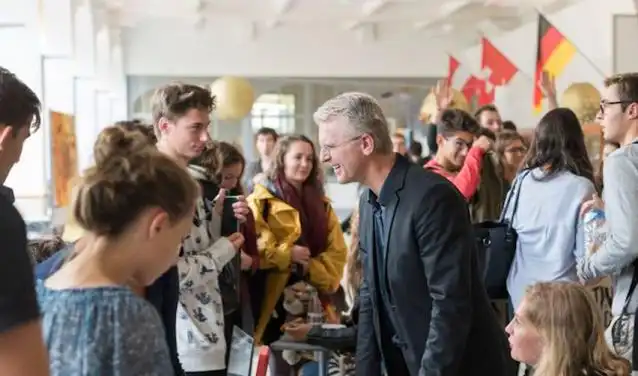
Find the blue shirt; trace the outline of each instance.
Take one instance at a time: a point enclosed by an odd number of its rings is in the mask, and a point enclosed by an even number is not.
[[[578,261],[585,256],[583,223],[579,214],[581,203],[595,192],[594,184],[586,178],[564,171],[543,179],[545,173],[538,168],[532,170],[520,183],[521,191],[517,210],[513,220],[513,227],[518,234],[515,256],[507,281],[507,286],[514,309],[518,307],[528,287],[538,282],[565,281],[578,281],[576,266]],[[504,217],[510,219],[514,202],[513,198]],[[510,190],[508,197],[514,193]],[[512,186],[518,186],[517,181]]]
[[[48,347],[51,376],[165,376],[174,375],[160,317],[152,305],[137,296],[128,288],[116,286],[80,289],[53,290],[44,286],[43,282],[38,281],[37,291],[43,318],[44,340]]]

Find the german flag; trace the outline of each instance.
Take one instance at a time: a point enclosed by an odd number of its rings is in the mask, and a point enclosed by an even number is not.
[[[535,112],[538,113],[542,110],[542,103],[543,95],[539,85],[544,71],[553,77],[556,77],[560,75],[576,53],[576,49],[573,44],[568,41],[543,15],[539,15],[538,25],[537,50],[533,104]]]

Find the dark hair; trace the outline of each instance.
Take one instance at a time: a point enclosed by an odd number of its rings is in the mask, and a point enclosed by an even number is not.
[[[416,156],[421,157],[423,152],[423,148],[421,143],[417,141],[412,141],[409,148],[409,152],[414,156]]]
[[[279,135],[275,129],[268,127],[260,127],[255,134],[255,139],[256,139],[260,136],[271,136],[275,142],[279,139]]]
[[[180,117],[185,115],[190,109],[196,109],[211,112],[215,109],[215,103],[216,99],[209,89],[196,85],[181,83],[178,82],[165,85],[159,88],[155,91],[151,100],[152,116],[155,133],[159,137],[159,131],[157,127],[159,120],[163,117],[173,121]]]
[[[222,179],[221,173],[223,168],[237,164],[241,164],[242,168],[240,178],[243,174],[246,163],[245,158],[237,147],[227,142],[212,141],[206,145],[205,150],[197,157],[192,160],[191,164],[199,166],[205,169],[209,179],[214,181],[219,184]],[[243,194],[243,189],[239,182],[237,188],[239,194]]]
[[[30,128],[30,134],[39,129],[41,122],[41,103],[34,91],[7,69],[0,67],[0,125],[8,126],[12,127],[14,136],[18,134],[18,131],[24,127]]]
[[[60,236],[50,236],[31,240],[28,241],[28,248],[29,252],[36,264],[40,263],[46,260],[56,253],[64,248],[66,244]]]
[[[503,122],[502,125],[503,130],[516,131],[517,131],[517,127],[515,123],[514,122],[510,120],[507,120]]]
[[[501,157],[503,156],[508,145],[514,141],[520,141],[526,147],[526,142],[523,136],[515,131],[505,130],[498,133],[496,137],[496,143],[495,141],[494,152]]]
[[[492,141],[496,141],[496,133],[487,128],[483,127],[479,127],[479,129],[477,132],[477,136],[484,136],[492,140]]]
[[[606,140],[604,141],[604,145],[607,145],[615,147],[616,149],[620,148],[620,143],[612,141]]]
[[[153,144],[153,145],[157,143],[157,138],[154,131],[153,125],[144,123],[144,122],[138,119],[134,119],[132,120],[125,120],[116,122],[113,126],[121,127],[129,131],[138,131],[144,134],[148,139],[149,143]]]
[[[548,172],[546,178],[562,171],[568,171],[576,175],[584,177],[595,183],[593,169],[586,147],[582,127],[574,112],[566,108],[557,108],[550,111],[543,116],[535,129],[530,148],[522,165],[527,169],[544,168]]]
[[[602,193],[604,186],[604,160],[605,156],[601,155],[597,165],[597,169],[595,175],[596,183],[598,190]],[[607,145],[612,146],[616,149],[620,148],[620,144],[616,142],[612,141],[605,140],[604,145],[607,146]]]
[[[287,135],[282,137],[278,140],[273,154],[274,158],[266,174],[270,180],[275,180],[279,174],[283,174],[284,168],[284,161],[286,153],[288,152],[291,145],[296,142],[303,142],[309,144],[313,151],[313,166],[305,184],[309,184],[313,185],[323,193],[324,189],[322,182],[322,171],[314,143],[307,137],[303,135],[295,134],[293,135]]]
[[[634,102],[638,103],[638,73],[623,73],[614,75],[605,79],[604,83],[605,87],[609,87],[615,85],[617,86],[618,99],[623,102],[621,105],[622,110],[625,111],[630,103]]]
[[[498,113],[498,110],[495,105],[489,104],[480,107],[476,110],[474,114],[474,118],[478,121],[480,121],[480,116],[485,112],[494,112]]]
[[[94,149],[95,165],[86,170],[75,190],[72,206],[72,216],[83,229],[98,236],[117,237],[148,207],[159,207],[168,214],[170,220],[175,222],[192,214],[194,202],[200,195],[199,187],[186,170],[152,146],[141,132],[126,130],[122,127],[111,126],[104,129],[98,136]]]
[[[450,136],[457,132],[468,132],[475,135],[480,131],[480,127],[477,121],[468,113],[459,109],[445,109],[442,114],[440,120],[437,124],[437,134],[445,136]]]

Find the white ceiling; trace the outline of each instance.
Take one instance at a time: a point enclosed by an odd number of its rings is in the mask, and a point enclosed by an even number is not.
[[[450,39],[461,45],[474,44],[483,33],[493,36],[516,28],[527,21],[533,20],[538,11],[551,13],[580,0],[96,0],[98,5],[108,11],[112,23],[124,27],[136,27],[148,21],[191,21],[195,30],[209,22],[223,21],[240,23],[250,29],[256,37],[275,28],[282,29],[290,28],[292,32],[299,32],[299,28],[337,28],[359,34],[364,41],[374,41],[377,29],[396,28],[407,34],[419,33],[425,37]]]

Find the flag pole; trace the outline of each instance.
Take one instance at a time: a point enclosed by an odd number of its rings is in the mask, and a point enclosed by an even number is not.
[[[576,50],[594,69],[602,78],[606,78],[608,75],[603,72],[592,60],[591,58],[584,54],[576,44],[571,41],[571,39],[567,38],[564,33],[561,32],[559,28],[554,25],[556,24],[549,22],[563,37],[567,41],[574,46]],[[535,7],[534,8],[540,17],[541,16],[547,19],[547,17],[541,12],[539,8]]]

